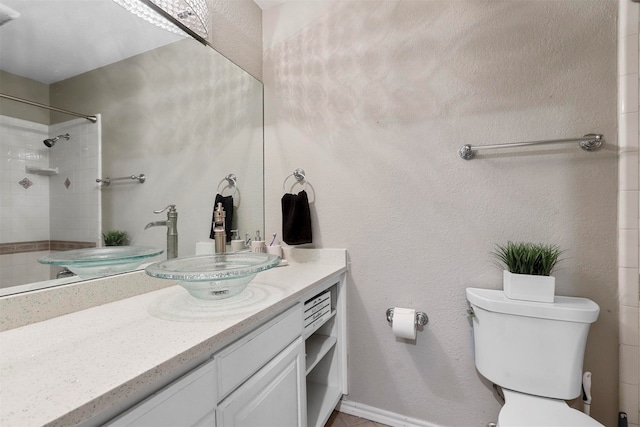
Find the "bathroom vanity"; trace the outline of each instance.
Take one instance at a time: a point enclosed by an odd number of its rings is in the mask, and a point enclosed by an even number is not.
[[[345,294],[346,254],[345,250],[308,250],[292,249],[286,254],[290,264],[260,273],[243,293],[227,300],[197,301],[179,286],[172,286],[0,332],[1,425],[64,425],[151,426],[170,425],[219,426],[323,426],[342,395],[347,392]],[[144,282],[160,280],[142,276],[137,278]]]

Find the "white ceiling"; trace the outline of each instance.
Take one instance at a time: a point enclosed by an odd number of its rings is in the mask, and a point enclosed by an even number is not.
[[[282,4],[289,0],[254,0],[255,3],[263,10],[269,9],[269,8]]]
[[[175,41],[181,37],[146,22],[119,6],[111,0],[0,0],[1,3],[19,12],[21,16],[0,26],[0,69],[47,84],[59,81],[109,64]]]

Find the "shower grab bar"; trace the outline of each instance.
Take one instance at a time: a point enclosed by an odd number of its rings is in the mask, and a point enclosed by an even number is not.
[[[134,180],[138,180],[140,184],[145,182],[146,178],[144,174],[140,174],[139,176],[132,175],[125,177],[121,177],[113,178],[107,177],[102,179],[97,177],[96,182],[99,183],[106,185],[104,186],[109,186],[111,182],[111,181],[122,180],[128,180],[126,179]]]
[[[602,134],[587,134],[582,137],[551,140],[547,140],[522,142],[488,145],[474,146],[467,144],[460,147],[459,152],[460,157],[465,160],[470,160],[474,158],[478,150],[496,149],[500,148],[517,147],[536,145],[559,143],[578,142],[581,148],[586,151],[595,151],[600,148],[604,140]]]
[[[70,115],[87,119],[93,123],[97,123],[97,117],[92,115],[86,115],[50,106],[36,102],[13,96],[1,93],[0,94],[0,98],[3,98],[11,100],[46,109]]]

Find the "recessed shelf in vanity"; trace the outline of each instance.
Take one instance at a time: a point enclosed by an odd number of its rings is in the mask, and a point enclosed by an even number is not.
[[[343,388],[345,358],[343,329],[344,311],[338,309],[338,303],[343,301],[342,296],[338,294],[343,291],[339,283],[335,283],[326,290],[316,295],[305,303],[305,335],[306,370],[307,422],[309,427],[316,427],[324,425],[341,397],[346,392]]]
[[[312,335],[305,341],[306,355],[306,375],[308,375],[322,359],[335,345],[338,338],[330,336]]]

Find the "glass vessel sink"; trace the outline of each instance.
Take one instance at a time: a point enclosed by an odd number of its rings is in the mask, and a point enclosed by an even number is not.
[[[133,270],[141,265],[147,259],[161,254],[165,251],[154,247],[138,246],[106,246],[108,247],[80,249],[53,253],[38,260],[41,264],[49,264],[65,267],[80,277],[84,279],[92,278],[116,274]]]
[[[174,280],[196,298],[209,300],[227,298],[234,296],[242,292],[257,273],[277,266],[281,259],[276,255],[248,252],[250,253],[233,253],[205,255],[172,259],[151,264],[145,268],[148,275],[155,277]]]

